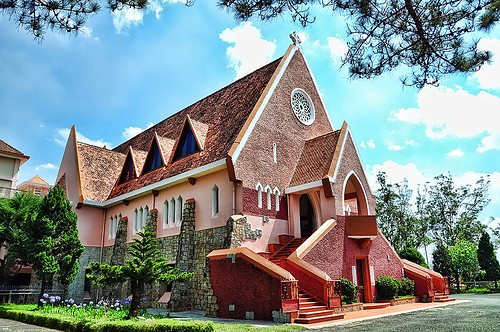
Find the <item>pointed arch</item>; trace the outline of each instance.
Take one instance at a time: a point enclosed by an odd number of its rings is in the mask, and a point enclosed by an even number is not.
[[[176,212],[175,207],[175,199],[172,197],[169,204],[169,215],[168,220],[169,218],[169,223],[171,226],[174,225],[175,221],[175,216]]]
[[[275,196],[275,209],[276,211],[280,211],[280,191],[276,186],[273,191],[273,192]]]
[[[346,175],[344,180],[342,196],[342,204],[344,213],[349,210],[349,214],[366,215],[370,215],[370,209],[366,192],[358,175],[352,170]],[[348,210],[345,205],[350,205]]]
[[[272,206],[271,197],[272,191],[270,186],[268,185],[264,188],[266,195],[267,210],[268,209],[270,210]]]
[[[182,220],[183,201],[183,200],[182,196],[179,195],[176,201],[176,210],[175,221],[177,222],[181,222]]]
[[[215,184],[212,188],[212,217],[219,213],[219,189],[217,185]]]
[[[262,195],[263,187],[259,181],[256,186],[256,189],[258,193],[258,208],[262,208]]]
[[[164,228],[168,227],[168,219],[169,207],[169,203],[167,199],[166,198],[163,204],[163,228]]]

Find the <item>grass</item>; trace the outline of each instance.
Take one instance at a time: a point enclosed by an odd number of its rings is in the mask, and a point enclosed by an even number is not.
[[[70,322],[74,325],[90,322],[97,325],[103,325],[112,322],[116,325],[126,324],[127,326],[136,325],[136,327],[145,327],[156,324],[189,324],[189,322],[163,317],[165,316],[155,316],[144,314],[140,316],[138,320],[128,321],[123,319],[127,311],[121,305],[118,310],[107,307],[100,306],[66,305],[45,305],[39,310],[35,304],[27,305],[6,304],[0,306],[0,317],[12,319],[17,319],[26,322],[26,317],[31,315],[30,323],[54,328],[63,324],[56,324],[54,320],[62,322]],[[302,327],[287,324],[268,326],[258,326],[250,324],[237,324],[211,323],[215,331],[227,332],[262,331],[285,332],[303,330]],[[5,315],[7,311],[20,314]],[[49,322],[49,326],[43,322]]]

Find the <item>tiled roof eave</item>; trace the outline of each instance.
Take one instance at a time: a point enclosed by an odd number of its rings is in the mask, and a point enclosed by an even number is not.
[[[215,172],[226,168],[226,160],[224,158],[188,171],[142,187],[137,189],[112,198],[110,198],[102,202],[86,201],[88,205],[103,207],[108,207],[119,204],[123,201],[146,195],[153,190],[156,190],[174,185],[180,182],[186,181],[190,177],[196,177]]]

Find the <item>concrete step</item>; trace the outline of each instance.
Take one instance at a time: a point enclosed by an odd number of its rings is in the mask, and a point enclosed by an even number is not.
[[[344,314],[327,314],[321,316],[304,318],[299,316],[299,318],[294,319],[294,323],[301,324],[307,324],[320,323],[325,322],[332,321],[344,318]]]
[[[441,295],[440,297],[436,297],[434,298],[434,302],[449,302],[457,300],[454,298],[449,298],[448,296],[442,297]]]
[[[381,309],[386,308],[390,306],[390,303],[364,303],[363,306],[363,310]]]
[[[321,303],[315,300],[305,300],[299,299],[299,311],[302,308],[304,308],[321,305]]]
[[[316,306],[307,307],[303,308],[299,308],[299,312],[302,313],[307,313],[311,312],[327,310],[327,307],[323,305],[318,305]]]

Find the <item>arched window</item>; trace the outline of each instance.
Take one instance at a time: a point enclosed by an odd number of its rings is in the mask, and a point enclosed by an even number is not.
[[[113,230],[113,234],[112,235],[113,239],[116,238],[117,229],[119,220],[121,219],[121,215],[120,213],[120,218],[117,218],[119,217],[115,215],[114,218]]]
[[[144,228],[146,225],[148,220],[149,214],[149,208],[146,204],[144,211],[144,218],[142,222],[141,229],[141,231],[145,229]]]
[[[183,198],[180,196],[178,196],[176,204],[177,205],[176,210],[175,221],[177,222],[181,222],[182,220],[183,201]]]
[[[108,239],[112,239],[113,229],[113,217],[111,216],[109,221],[108,230]]]
[[[277,144],[275,143],[273,143],[273,159],[274,163],[277,163]]]
[[[163,204],[163,228],[166,228],[168,225],[168,219],[169,205],[168,200],[165,200]]]
[[[175,221],[175,199],[173,198],[171,198],[169,208],[169,221],[170,225],[173,225]]]
[[[280,192],[278,188],[276,187],[274,188],[275,202],[275,207],[276,211],[279,211],[280,209]]]
[[[133,227],[132,231],[133,229],[133,233],[134,235],[137,231],[138,227],[138,209],[136,209],[138,208],[134,209],[134,220]]]
[[[144,215],[143,213],[143,209],[144,208],[140,207],[138,217],[137,229],[135,230],[138,232],[142,231],[143,215]]]
[[[271,209],[272,206],[271,201],[271,197],[272,191],[270,187],[268,186],[266,186],[266,190],[267,204],[267,209]]]
[[[263,188],[261,184],[260,185],[260,181],[256,186],[256,189],[258,193],[258,208],[262,208],[262,194]]]
[[[213,185],[215,186],[212,189],[212,216],[215,216],[219,211],[219,189],[217,185]]]

